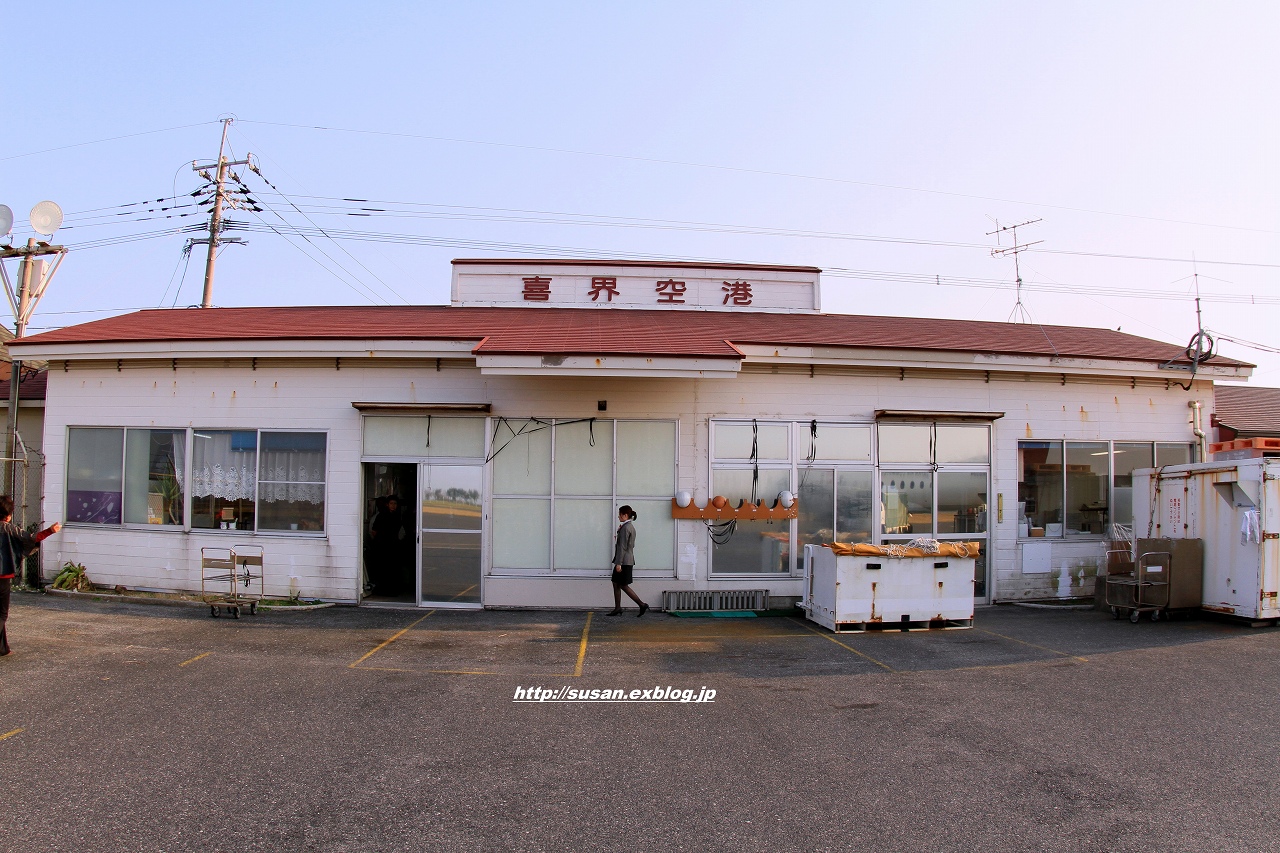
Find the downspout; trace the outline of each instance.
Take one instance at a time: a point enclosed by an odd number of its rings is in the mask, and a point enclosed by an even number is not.
[[[1192,421],[1193,429],[1193,434],[1198,438],[1199,454],[1199,459],[1203,462],[1208,460],[1207,436],[1201,426],[1201,419],[1202,403],[1198,400],[1188,401],[1188,405],[1193,411]]]

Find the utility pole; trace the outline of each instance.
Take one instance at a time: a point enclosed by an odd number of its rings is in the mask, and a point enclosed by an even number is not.
[[[36,240],[33,236],[22,247],[0,246],[0,277],[15,319],[16,339],[24,337],[30,319],[67,253],[67,248]],[[16,504],[26,507],[26,482],[18,484],[17,471],[19,392],[22,364],[17,358],[11,358],[10,382],[3,468],[3,491],[14,496]],[[37,233],[50,237],[62,222],[62,211],[53,202],[42,202],[33,209],[30,221]],[[3,261],[15,257],[20,259],[18,289],[16,295]],[[0,223],[6,236],[12,223],[12,215],[7,206],[0,205]],[[26,583],[38,586],[39,577],[31,573]],[[53,264],[47,268],[43,257],[55,256]],[[24,526],[27,522],[25,513],[17,520]],[[21,496],[15,494],[19,485],[25,490]]]
[[[229,127],[235,119],[229,117],[222,119],[223,126],[218,158],[216,164],[201,165],[193,160],[192,169],[214,183],[215,189],[211,213],[208,238],[192,240],[188,244],[208,243],[208,248],[201,308],[212,308],[212,295],[214,272],[218,246],[225,243],[242,243],[238,238],[223,238],[219,236],[223,226],[222,214],[224,204],[235,207],[235,200],[228,198],[224,188],[228,167],[240,165],[251,165],[252,154],[243,160],[227,161],[224,155]],[[216,169],[215,176],[210,176],[209,169]]]
[[[1032,323],[1032,318],[1022,302],[1022,288],[1023,284],[1020,273],[1019,254],[1030,247],[1043,242],[1039,241],[1023,244],[1017,242],[1017,228],[1039,223],[1043,219],[1036,219],[1009,226],[1000,226],[997,219],[995,231],[987,232],[987,236],[996,235],[998,244],[1002,232],[1011,232],[1013,243],[1011,247],[1001,247],[991,250],[991,257],[999,257],[1012,256],[1015,262],[1016,288],[1016,301],[1007,322]]]

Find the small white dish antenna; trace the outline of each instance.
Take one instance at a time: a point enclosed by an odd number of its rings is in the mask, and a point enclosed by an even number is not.
[[[6,205],[0,204],[0,237],[8,236],[11,232],[14,219],[12,210]]]
[[[37,203],[32,209],[29,216],[30,225],[35,232],[45,236],[52,236],[63,223],[63,213],[58,204],[47,200]]]

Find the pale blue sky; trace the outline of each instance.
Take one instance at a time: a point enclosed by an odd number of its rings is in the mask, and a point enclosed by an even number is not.
[[[435,246],[293,239],[255,232],[220,256],[215,294],[219,305],[448,301],[449,258],[515,254],[514,250],[438,243],[505,243],[563,255],[586,251],[808,264],[860,273],[823,279],[827,311],[1005,320],[1015,303],[1012,291],[918,283],[926,278],[1012,280],[1012,262],[990,258],[992,221],[1045,220],[1021,234],[1044,250],[1198,260],[1205,294],[1248,294],[1270,304],[1205,303],[1207,328],[1280,347],[1280,181],[1278,120],[1280,4],[1254,3],[711,3],[581,4],[266,3],[221,10],[201,3],[68,3],[28,8],[36,37],[9,40],[4,74],[9,116],[0,132],[0,198],[22,217],[41,198],[57,200],[68,213],[64,244],[158,230],[166,221],[100,223],[82,212],[192,191],[200,182],[184,164],[216,156],[219,115],[234,114],[233,151],[258,155],[265,175],[324,228],[433,237]],[[1067,285],[1090,293],[1026,292],[1024,303],[1037,321],[1105,326],[1181,343],[1196,329],[1189,302],[1114,296],[1114,289],[1186,294],[1190,263],[1034,252],[1023,255],[1027,283]],[[102,316],[64,312],[173,305],[184,235],[72,252],[33,324],[42,328]],[[330,215],[302,196],[585,214],[594,225],[494,220],[494,211],[431,207],[432,218]],[[767,232],[601,226],[601,217],[743,225]],[[1280,356],[1225,343],[1223,352],[1261,364],[1255,383],[1280,386]],[[203,259],[194,256],[176,305],[198,302]],[[905,238],[922,244],[782,235],[780,230]],[[311,227],[283,198],[263,196],[290,224]],[[182,129],[20,156],[89,141],[192,124]],[[316,125],[370,133],[313,130]]]

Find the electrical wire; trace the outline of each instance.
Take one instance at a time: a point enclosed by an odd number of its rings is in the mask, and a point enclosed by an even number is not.
[[[6,161],[60,151],[149,135],[169,132],[218,123],[213,121],[205,121],[191,124],[127,134],[95,140],[70,144],[31,152],[0,157],[0,161]]]
[[[339,133],[368,135],[551,153],[713,170],[741,174],[749,174],[850,185],[889,190],[1030,206],[1089,214],[1174,224],[1262,233],[1278,233],[1273,230],[1212,223],[1206,223],[1021,200],[836,177],[745,167],[581,150],[409,133],[241,119],[243,123],[251,124]]]

